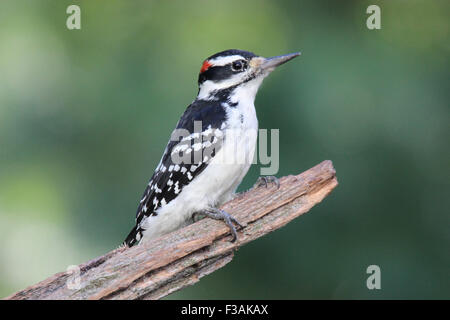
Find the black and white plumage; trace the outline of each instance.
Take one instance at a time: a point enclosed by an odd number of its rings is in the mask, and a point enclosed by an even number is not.
[[[197,98],[188,107],[180,119],[163,154],[162,158],[145,190],[137,210],[136,225],[125,240],[125,244],[129,246],[146,241],[179,228],[191,222],[193,213],[207,212],[230,199],[247,172],[252,162],[255,150],[258,126],[254,102],[257,91],[263,80],[275,67],[297,56],[299,53],[271,58],[263,58],[249,52],[238,50],[226,50],[210,57],[204,61],[199,76],[199,90]]]

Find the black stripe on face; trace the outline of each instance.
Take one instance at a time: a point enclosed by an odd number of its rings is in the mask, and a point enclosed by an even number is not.
[[[216,82],[228,79],[238,72],[233,71],[231,67],[231,63],[223,66],[212,66],[202,73],[199,74],[199,78],[198,80],[199,84],[200,84],[208,80],[210,80]]]

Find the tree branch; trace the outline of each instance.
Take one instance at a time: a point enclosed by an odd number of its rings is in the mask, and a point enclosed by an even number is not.
[[[230,242],[231,237],[227,226],[222,222],[206,218],[186,227],[156,239],[151,243],[130,248],[119,248],[79,266],[79,288],[67,284],[71,282],[76,283],[75,275],[69,272],[62,272],[12,295],[5,299],[158,299],[199,281],[203,277],[222,267],[232,260],[235,250],[241,246],[283,226],[295,218],[308,211],[328,195],[338,184],[331,160],[323,162],[297,176],[287,176],[280,179],[280,187],[277,191],[276,186],[258,187],[239,195],[234,199],[221,207],[247,226],[238,232],[239,238],[234,244]]]

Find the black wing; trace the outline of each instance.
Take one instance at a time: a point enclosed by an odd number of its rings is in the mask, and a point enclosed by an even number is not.
[[[186,110],[179,121],[165,150],[161,160],[144,192],[136,214],[136,225],[124,242],[130,247],[141,239],[143,230],[141,226],[144,219],[152,215],[157,215],[156,211],[177,197],[185,186],[204,170],[220,148],[223,142],[223,134],[221,130],[225,129],[226,112],[223,106],[217,101],[195,100]]]

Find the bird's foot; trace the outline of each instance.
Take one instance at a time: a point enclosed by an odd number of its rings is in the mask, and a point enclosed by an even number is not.
[[[254,185],[254,188],[258,188],[259,187],[264,186],[267,188],[269,183],[274,183],[278,189],[280,188],[280,184],[279,179],[274,176],[260,176]]]
[[[205,210],[198,213],[194,213],[193,218],[195,222],[195,220],[197,215],[200,214],[213,219],[217,220],[221,220],[225,222],[230,229],[231,232],[233,237],[231,241],[231,242],[235,242],[237,239],[237,233],[236,229],[234,225],[235,223],[240,229],[244,228],[244,226],[237,220],[232,216],[226,212],[222,210],[215,208],[209,208]]]

